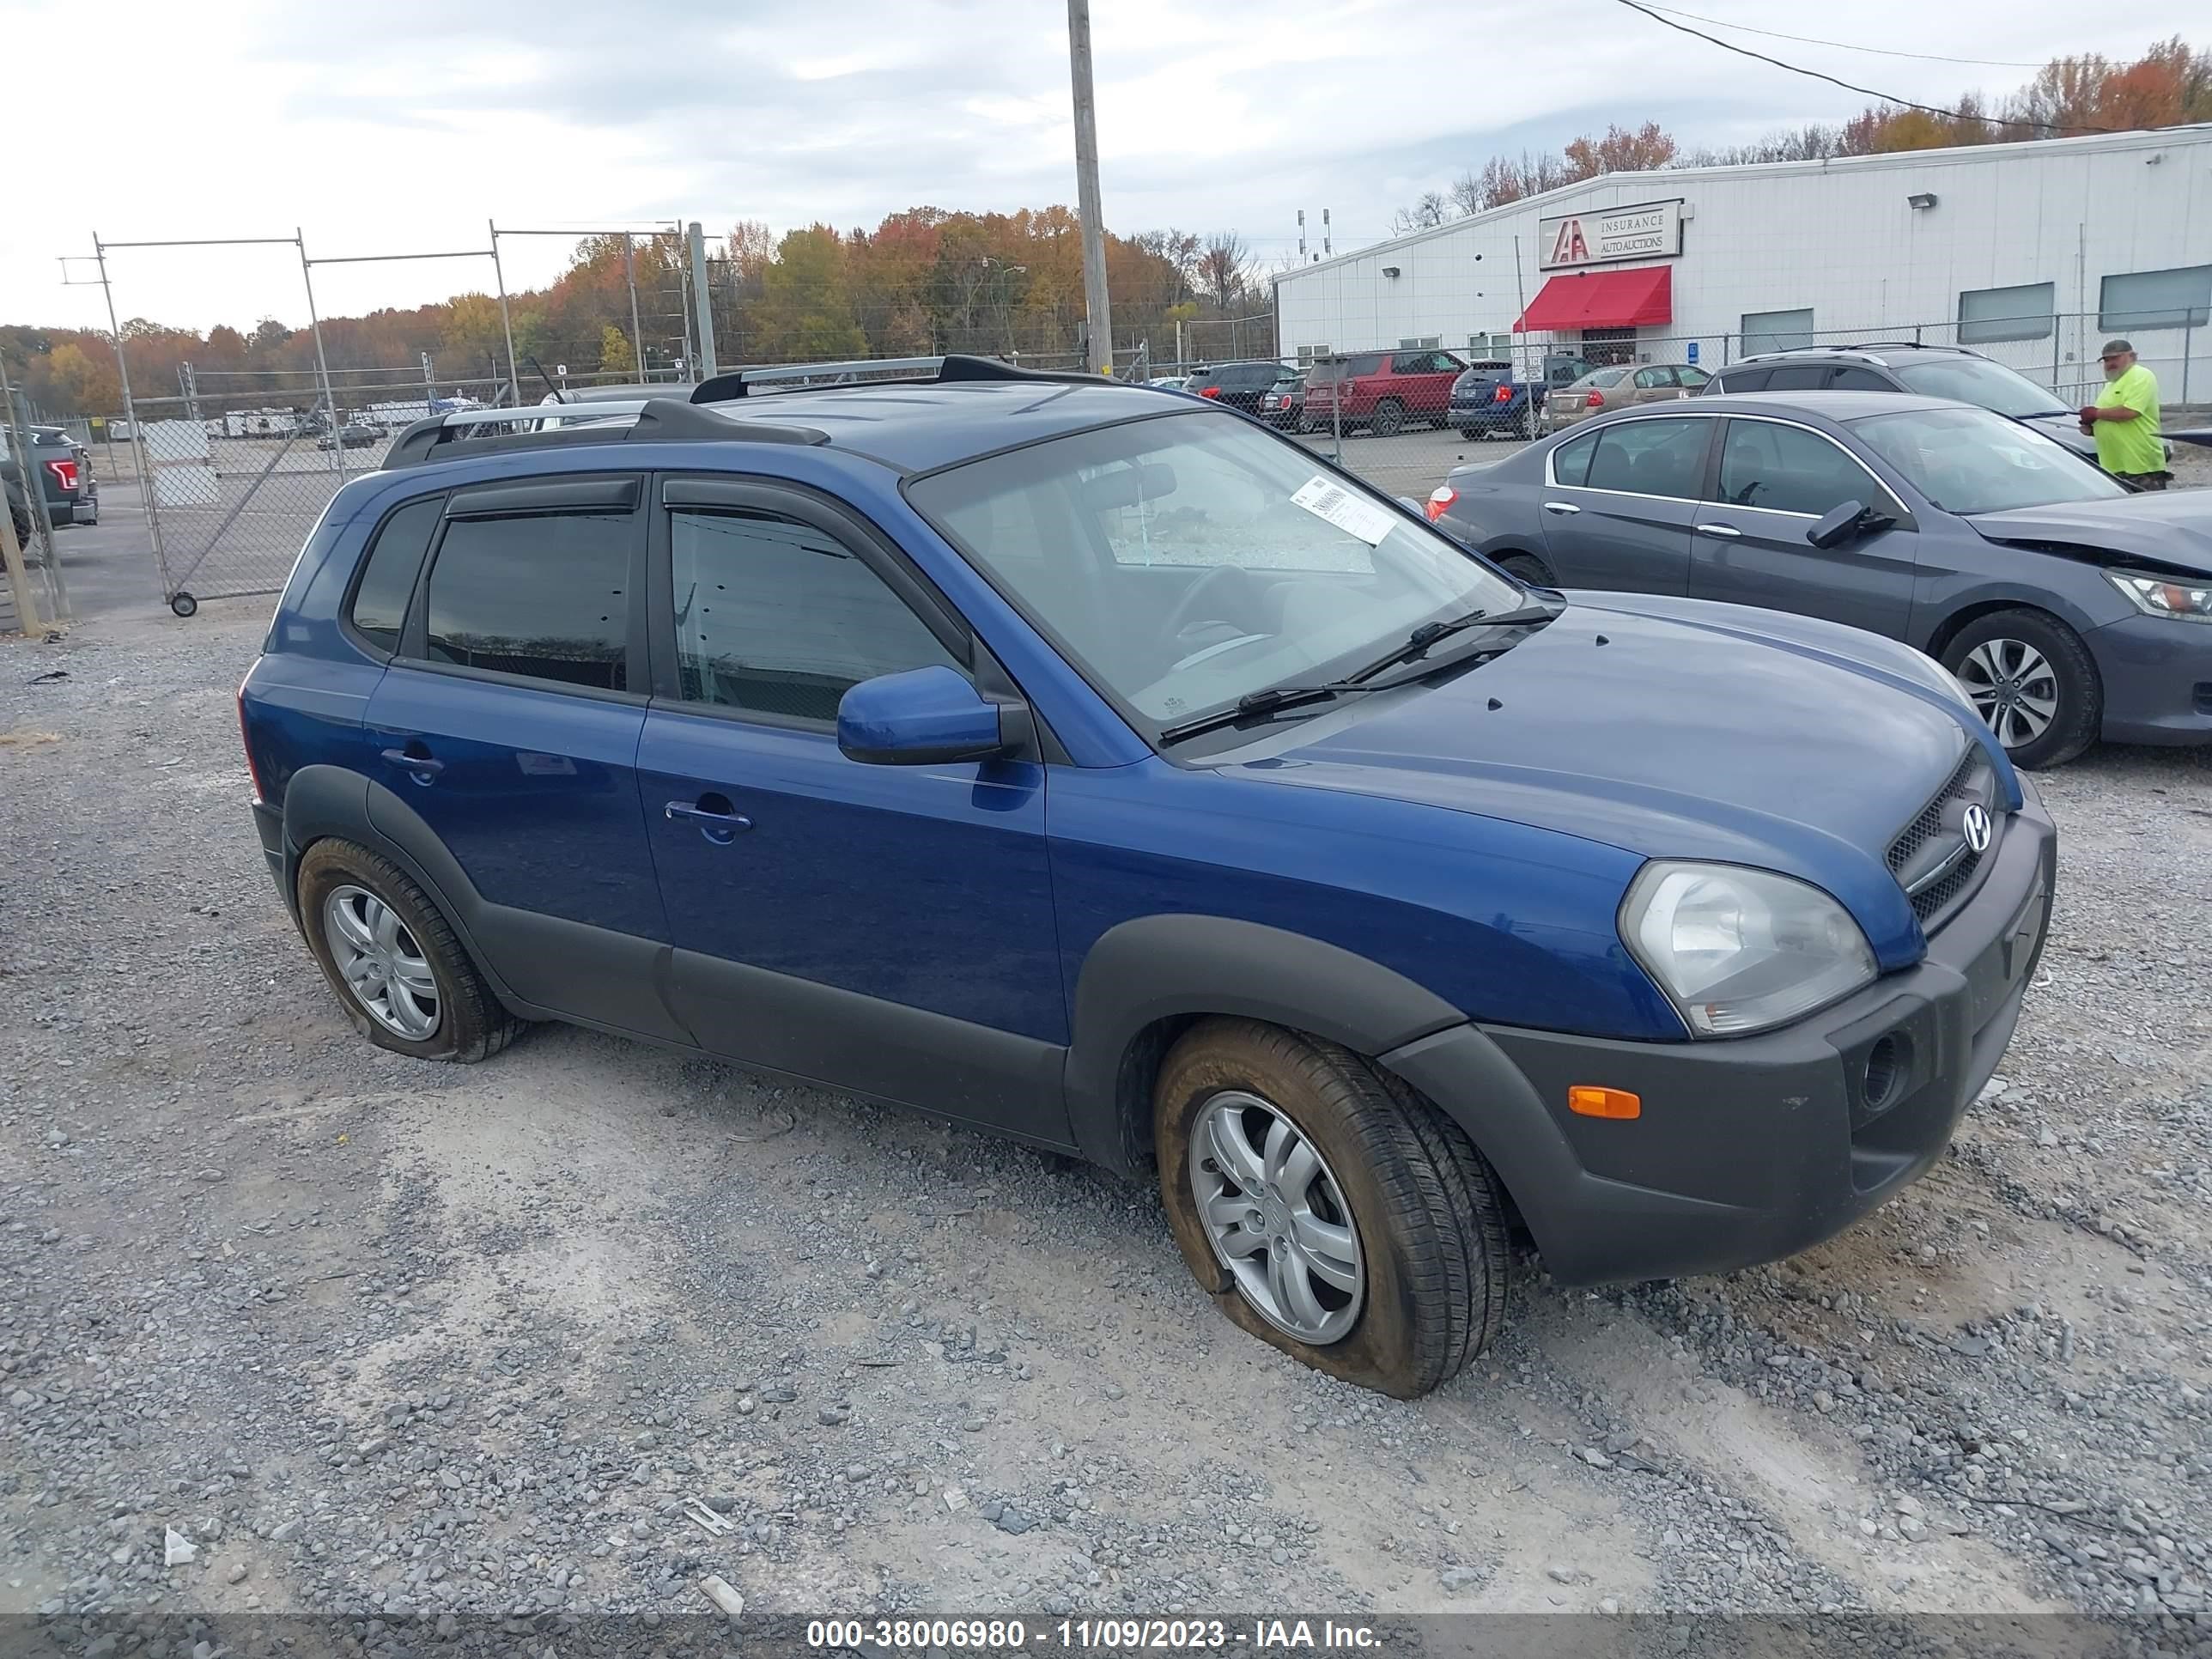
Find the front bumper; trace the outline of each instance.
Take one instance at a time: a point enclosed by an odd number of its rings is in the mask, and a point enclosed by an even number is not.
[[[1832,1237],[1895,1194],[1945,1151],[1957,1121],[1995,1070],[2013,1033],[2047,932],[2056,869],[2056,831],[2030,786],[2023,809],[2007,821],[1986,879],[1930,942],[1923,961],[1791,1027],[1735,1041],[1637,1043],[1468,1024],[1436,1033],[1381,1058],[1460,1122],[1498,1168],[1555,1278],[1571,1285],[1723,1272],[1787,1256]],[[1571,1115],[1565,1101],[1575,1084],[1633,1091],[1643,1104],[1633,1121]]]
[[[2101,736],[2112,741],[2174,745],[2212,744],[2212,626],[2182,619],[2138,614],[2092,630],[2085,637],[2098,665],[2105,698]]]

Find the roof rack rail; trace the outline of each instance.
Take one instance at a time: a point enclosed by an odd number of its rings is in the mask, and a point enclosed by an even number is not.
[[[401,433],[385,459],[384,468],[392,470],[448,458],[455,442],[466,442],[470,454],[553,445],[675,441],[762,442],[811,446],[829,443],[829,434],[813,427],[736,420],[670,398],[564,404],[538,404],[507,409],[458,411],[414,423]],[[471,436],[471,428],[500,424],[526,426],[528,429],[486,436]]]
[[[1924,342],[1906,339],[1861,342],[1838,349],[1861,350],[1905,349],[1926,349]]]
[[[700,404],[719,404],[774,390],[812,389],[818,386],[945,384],[988,382],[1021,382],[1047,384],[1107,384],[1108,378],[1083,371],[1038,370],[976,356],[948,353],[940,356],[891,359],[866,359],[735,370],[708,379],[691,392],[691,402]]]

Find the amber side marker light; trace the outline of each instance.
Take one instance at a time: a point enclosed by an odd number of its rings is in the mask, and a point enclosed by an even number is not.
[[[1629,1091],[1594,1085],[1571,1085],[1568,1092],[1568,1103],[1571,1111],[1577,1115],[1603,1119],[1633,1120],[1641,1116],[1640,1096]]]

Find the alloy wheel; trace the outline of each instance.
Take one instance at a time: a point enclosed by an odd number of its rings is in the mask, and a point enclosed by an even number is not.
[[[2017,639],[1996,638],[1976,645],[1959,665],[1958,676],[1978,712],[2007,749],[2021,748],[2041,737],[2050,727],[2058,711],[2060,691],[2056,672],[2044,655],[2033,646]]]
[[[1234,1090],[1218,1092],[1202,1104],[1192,1129],[1188,1172],[1207,1237],[1246,1301],[1265,1319],[1299,1341],[1325,1346],[1350,1334],[1363,1306],[1365,1275],[1358,1230],[1336,1177],[1316,1146],[1280,1109],[1254,1093]]]
[[[331,955],[349,994],[368,1015],[390,1031],[410,1041],[422,1042],[436,1033],[441,1008],[434,975],[421,947],[396,912],[380,898],[361,885],[345,884],[335,888],[325,901],[323,920]]]

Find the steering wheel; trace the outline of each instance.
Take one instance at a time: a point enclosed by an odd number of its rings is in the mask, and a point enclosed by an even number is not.
[[[1160,628],[1160,644],[1176,659],[1188,654],[1193,647],[1213,642],[1192,637],[1203,629],[1227,629],[1231,635],[1243,635],[1249,630],[1217,613],[1207,617],[1200,607],[1217,603],[1227,610],[1249,608],[1254,577],[1241,565],[1219,565],[1192,584],[1172,608]]]

